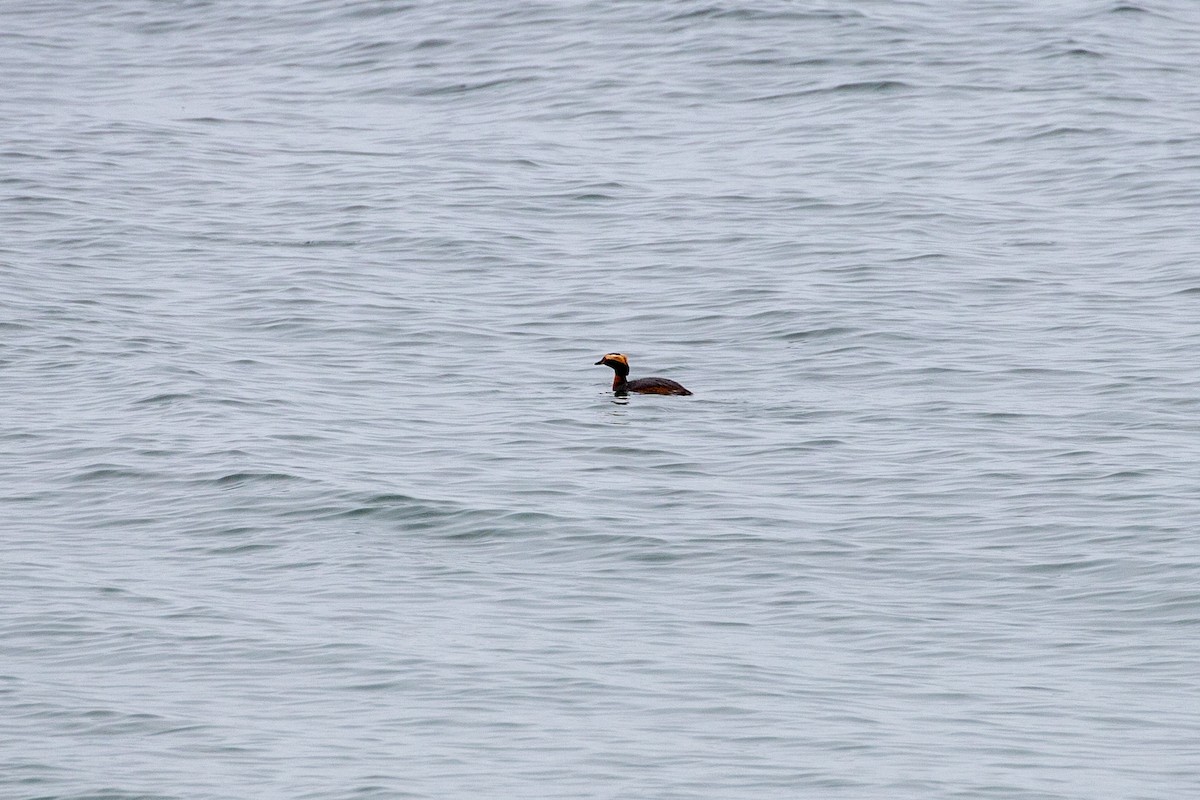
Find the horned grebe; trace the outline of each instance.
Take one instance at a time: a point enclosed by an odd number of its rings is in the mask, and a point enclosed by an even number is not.
[[[629,364],[626,356],[619,353],[610,353],[603,356],[596,364],[610,366],[614,371],[613,391],[617,396],[624,395],[630,392],[646,394],[675,395],[685,396],[692,395],[690,391],[675,381],[666,378],[652,377],[628,380]]]

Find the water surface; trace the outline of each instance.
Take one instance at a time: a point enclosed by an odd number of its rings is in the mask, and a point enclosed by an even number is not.
[[[1179,799],[1200,793],[1200,547],[1197,180],[1200,176],[1200,9],[1187,2],[778,3],[245,3],[24,3],[5,12],[0,111],[9,122],[0,157],[0,794],[22,800],[414,797]],[[600,353],[628,352],[635,377],[658,374],[684,382],[694,397],[613,399]]]

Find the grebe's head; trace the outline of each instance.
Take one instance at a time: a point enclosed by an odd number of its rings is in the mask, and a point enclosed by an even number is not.
[[[595,363],[598,365],[605,365],[610,367],[619,372],[623,370],[626,374],[629,369],[628,359],[624,354],[616,353],[608,353]]]

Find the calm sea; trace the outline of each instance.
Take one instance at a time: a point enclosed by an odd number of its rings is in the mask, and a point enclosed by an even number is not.
[[[0,12],[0,798],[7,800],[362,800],[474,798],[957,800],[1182,800],[1200,793],[1200,5],[1190,0],[945,0],[440,2],[13,0]],[[635,376],[670,376],[695,396],[613,398],[600,354],[628,352]]]

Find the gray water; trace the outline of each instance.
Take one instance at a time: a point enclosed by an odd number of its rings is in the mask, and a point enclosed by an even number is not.
[[[0,16],[0,542],[0,797],[7,799],[742,798],[1167,799],[1200,797],[1200,5],[1186,0],[1035,2],[413,2],[38,2],[6,3]],[[688,385],[694,397],[612,397],[610,370],[592,363],[606,351],[628,352],[635,376],[664,375]]]

